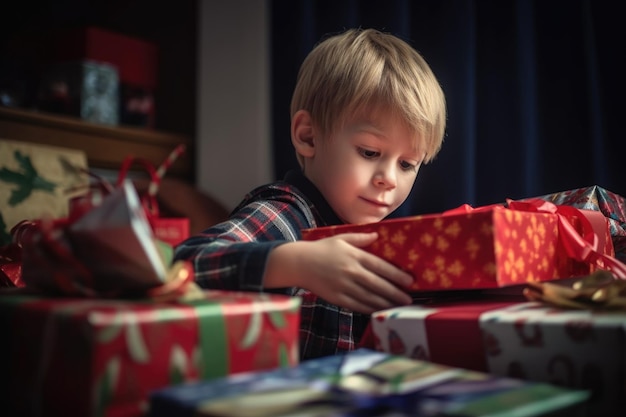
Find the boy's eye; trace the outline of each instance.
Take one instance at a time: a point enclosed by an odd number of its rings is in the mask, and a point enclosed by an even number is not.
[[[402,169],[406,171],[415,171],[417,167],[417,165],[409,163],[410,162],[405,161],[401,161],[400,164]]]
[[[377,157],[381,154],[379,152],[363,148],[359,147],[358,149],[358,153],[362,156],[367,159],[372,159]]]

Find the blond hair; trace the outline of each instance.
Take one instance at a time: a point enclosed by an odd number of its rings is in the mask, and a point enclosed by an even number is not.
[[[349,117],[361,111],[370,111],[382,107],[400,117],[411,131],[422,138],[425,152],[424,164],[431,161],[440,150],[444,136],[446,120],[446,107],[444,94],[430,67],[419,53],[408,44],[396,36],[371,29],[352,29],[328,38],[315,47],[301,65],[291,103],[291,118],[300,110],[308,110],[316,127],[324,138]]]

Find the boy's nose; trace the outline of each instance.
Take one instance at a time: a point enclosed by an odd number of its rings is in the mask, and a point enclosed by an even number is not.
[[[385,166],[381,166],[377,173],[375,174],[374,179],[374,184],[379,187],[382,187],[392,189],[396,187],[396,174],[393,167]]]

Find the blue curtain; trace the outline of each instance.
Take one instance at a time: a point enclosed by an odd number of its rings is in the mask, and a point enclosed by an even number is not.
[[[422,168],[411,195],[394,216],[439,212],[466,203],[476,206],[593,185],[597,185],[626,196],[625,168],[626,140],[622,132],[624,120],[625,48],[624,23],[613,2],[606,0],[416,0],[317,0],[275,0],[271,3],[273,120],[275,177],[281,178],[288,169],[297,167],[289,136],[289,104],[299,66],[306,55],[324,35],[352,27],[371,27],[392,33],[406,40],[426,58],[442,85],[448,103],[448,124],[442,151],[434,161]]]

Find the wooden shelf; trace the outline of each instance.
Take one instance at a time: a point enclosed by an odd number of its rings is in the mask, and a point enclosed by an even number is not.
[[[157,167],[178,144],[186,144],[186,152],[172,165],[167,174],[194,183],[193,144],[191,138],[183,135],[161,132],[149,129],[102,125],[88,122],[72,117],[5,107],[0,107],[0,139],[15,140],[81,150],[86,153],[89,167],[117,170],[126,156],[131,155],[148,159]]]

